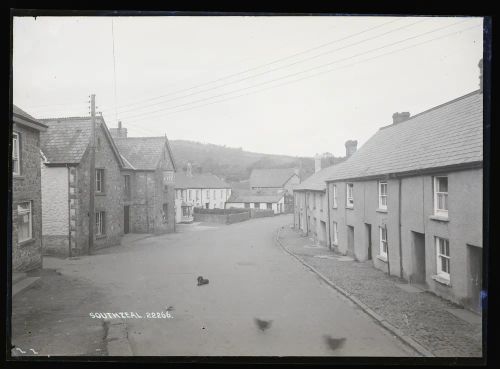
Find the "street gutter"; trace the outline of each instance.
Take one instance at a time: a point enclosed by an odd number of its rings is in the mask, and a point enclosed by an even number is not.
[[[315,268],[304,261],[288,249],[280,240],[280,232],[285,227],[281,226],[277,231],[275,240],[282,249],[287,253],[292,256],[323,280],[326,283],[358,306],[362,310],[378,323],[382,327],[401,340],[405,344],[422,356],[427,357],[434,357],[436,356],[412,338],[406,335],[399,329],[390,323],[350,293],[342,288],[336,285]]]

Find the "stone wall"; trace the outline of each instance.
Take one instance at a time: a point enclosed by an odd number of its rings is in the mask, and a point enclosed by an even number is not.
[[[19,176],[13,176],[12,191],[12,266],[14,271],[26,271],[42,267],[42,214],[41,191],[40,147],[39,144],[39,132],[21,125],[14,124],[12,129],[20,134],[20,142],[21,172]],[[18,214],[17,210],[18,204],[27,201],[31,201],[32,217],[32,239],[20,243],[18,241]]]

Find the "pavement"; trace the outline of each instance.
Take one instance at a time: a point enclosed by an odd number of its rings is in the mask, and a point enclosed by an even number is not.
[[[433,294],[423,290],[418,286],[410,285],[398,278],[392,277],[373,267],[371,261],[358,262],[350,258],[335,253],[324,246],[315,245],[313,241],[287,226],[279,231],[279,243],[289,252],[323,278],[334,288],[354,302],[387,329],[397,335],[415,349],[426,356],[451,357],[482,357],[482,321],[481,316],[460,307]]]
[[[304,265],[284,251],[276,242],[276,230],[289,225],[292,221],[290,214],[275,217],[255,219],[230,225],[190,224],[178,228],[178,233],[142,238],[124,245],[100,250],[94,255],[68,259],[44,258],[44,266],[55,273],[37,282],[31,287],[18,294],[14,306],[13,343],[24,348],[33,346],[40,355],[88,355],[93,352],[104,355],[205,356],[384,356],[395,357],[420,356],[418,352],[387,330],[355,303],[333,288]],[[196,285],[198,275],[210,282],[201,286]],[[57,324],[65,324],[60,330]]]

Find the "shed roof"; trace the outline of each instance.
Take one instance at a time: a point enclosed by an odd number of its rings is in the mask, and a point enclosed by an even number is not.
[[[330,181],[396,174],[413,173],[425,170],[462,165],[480,164],[483,159],[483,95],[478,90],[418,114],[403,122],[380,128],[365,144],[346,161],[338,165],[326,169],[328,175],[326,179]]]
[[[230,203],[246,203],[253,202],[272,203],[279,202],[284,196],[284,191],[276,191],[254,190],[233,190],[230,197],[227,202]]]
[[[272,169],[253,169],[250,178],[250,183],[251,187],[263,187],[274,188],[283,187],[286,183],[292,176],[296,174],[294,168],[276,168]]]

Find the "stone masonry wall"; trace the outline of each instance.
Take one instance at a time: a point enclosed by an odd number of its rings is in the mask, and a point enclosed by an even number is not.
[[[12,266],[14,271],[26,271],[42,267],[42,224],[41,189],[40,151],[39,140],[39,132],[14,123],[13,130],[20,134],[21,171],[20,176],[13,176],[12,191]],[[17,208],[18,204],[25,201],[31,201],[32,215],[32,239],[19,243],[18,241],[17,227],[18,217]]]

